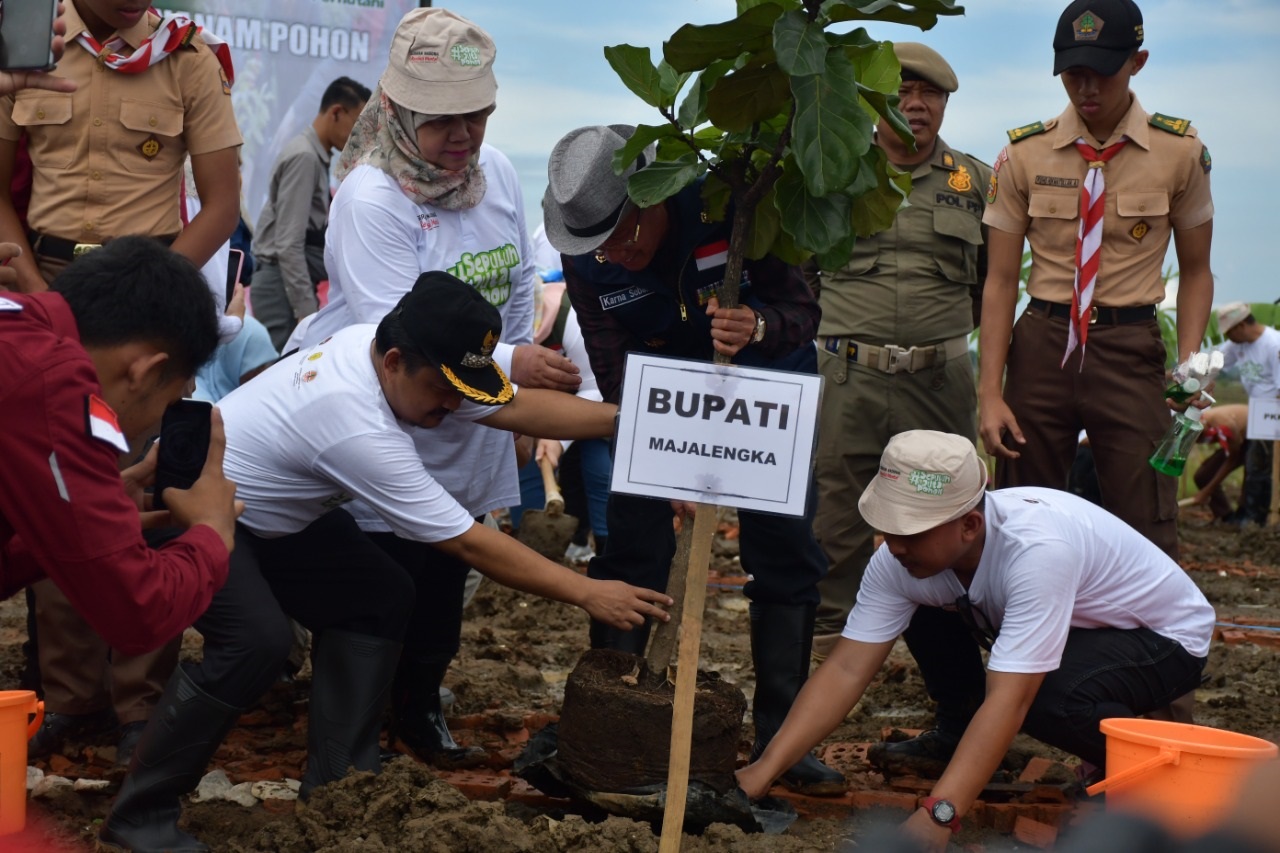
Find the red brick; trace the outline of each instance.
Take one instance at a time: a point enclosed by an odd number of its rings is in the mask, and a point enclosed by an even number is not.
[[[52,754],[48,760],[49,768],[52,774],[63,776],[67,775],[67,771],[73,767],[74,763],[66,757],[60,754]]]
[[[1036,756],[1031,759],[1022,772],[1019,777],[1019,781],[1031,783],[1038,782],[1050,768],[1054,762],[1047,758]]]
[[[551,724],[559,721],[559,715],[543,712],[534,712],[524,716],[523,725],[532,733],[536,733]]]
[[[283,781],[285,777],[283,769],[278,766],[271,766],[262,768],[237,770],[234,774],[239,782],[250,781]]]
[[[1020,815],[1015,822],[1013,834],[1018,841],[1043,849],[1051,847],[1057,838],[1057,831],[1054,827]]]
[[[275,798],[271,798],[262,801],[262,807],[267,812],[275,814],[292,814],[295,810],[298,801]]]
[[[1222,630],[1222,640],[1228,645],[1236,645],[1245,642],[1245,632],[1237,630]]]
[[[494,800],[503,799],[511,791],[514,780],[510,777],[476,771],[462,771],[448,772],[440,771],[439,778],[453,786],[470,799],[477,800]]]
[[[887,791],[868,791],[852,792],[853,807],[860,809],[875,808],[879,807],[897,809],[909,812],[915,810],[918,805],[918,797],[915,793]]]
[[[812,797],[792,792],[780,786],[776,786],[768,792],[770,796],[790,803],[802,818],[823,818],[837,820],[846,819],[853,808],[852,795],[847,793],[839,797]]]
[[[532,807],[550,809],[563,808],[572,802],[565,799],[552,797],[532,786],[524,780],[516,778],[512,780],[513,784],[506,797],[508,801],[521,803]]]
[[[1005,834],[1011,834],[1018,816],[1019,806],[1007,804],[988,803],[986,807],[987,825],[998,832]]]

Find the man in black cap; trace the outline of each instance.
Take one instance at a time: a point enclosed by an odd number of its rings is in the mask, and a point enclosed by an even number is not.
[[[512,538],[476,522],[424,469],[410,433],[455,417],[538,437],[585,438],[611,435],[616,407],[546,390],[515,389],[491,356],[501,334],[501,315],[480,292],[445,272],[426,272],[379,325],[351,325],[310,348],[299,350],[220,401],[228,438],[227,471],[247,509],[236,525],[236,551],[227,582],[195,626],[204,636],[203,660],[176,671],[138,744],[127,779],[100,836],[104,848],[137,851],[208,849],[178,828],[179,797],[195,786],[220,742],[244,709],[265,693],[281,671],[292,643],[290,616],[314,633],[307,764],[301,796],[355,768],[375,772],[380,768],[378,736],[402,641],[434,592],[429,578],[419,577],[427,548],[438,548],[510,587],[583,607],[592,617],[621,631],[665,615],[668,596],[615,581],[590,580],[537,554]],[[341,505],[359,498],[386,520],[394,533],[365,534]]]
[[[980,432],[988,452],[997,457],[996,486],[1039,485],[1062,489],[1075,452],[1079,430],[1086,429],[1095,458],[1104,506],[1176,559],[1176,480],[1153,471],[1146,460],[1170,422],[1165,397],[1165,352],[1154,308],[1165,296],[1162,267],[1171,237],[1178,254],[1177,359],[1182,362],[1199,348],[1212,304],[1210,155],[1188,120],[1144,111],[1129,84],[1147,64],[1142,14],[1133,0],[1074,0],[1058,18],[1053,73],[1060,76],[1071,105],[1057,118],[1009,130],[1010,142],[995,161],[984,221],[989,228],[989,270],[985,286],[980,347]],[[1014,325],[1024,238],[1029,241],[1034,260],[1027,289],[1031,304]]]
[[[986,257],[982,219],[990,167],[970,155],[954,150],[939,135],[949,98],[960,85],[952,68],[942,56],[924,44],[898,41],[893,48],[901,65],[900,108],[910,125],[913,141],[905,143],[884,118],[877,127],[875,141],[895,167],[912,175],[910,206],[900,211],[890,229],[857,241],[851,261],[841,270],[822,274],[820,296],[822,315],[818,331],[818,364],[825,379],[816,467],[819,500],[814,529],[829,561],[829,571],[818,586],[822,597],[815,624],[814,657],[820,661],[839,638],[872,552],[874,532],[857,510],[858,499],[877,473],[880,456],[891,436],[907,428],[930,428],[976,440],[976,392],[968,339],[979,317]]]

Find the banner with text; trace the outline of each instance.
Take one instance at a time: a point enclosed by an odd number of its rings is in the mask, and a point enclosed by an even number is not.
[[[1249,439],[1254,440],[1280,440],[1280,399],[1259,397],[1249,398],[1249,408],[1246,432]]]
[[[613,491],[658,498],[695,501],[800,517],[805,512],[822,385],[821,376],[634,354],[629,354],[626,361],[611,487]]]
[[[272,165],[283,145],[313,122],[325,89],[335,78],[347,76],[373,89],[386,66],[392,34],[404,14],[420,5],[418,0],[256,0],[160,0],[153,4],[157,10],[181,12],[230,45],[236,80],[231,95],[240,130],[244,138],[242,176],[246,209],[255,222],[267,198]]]

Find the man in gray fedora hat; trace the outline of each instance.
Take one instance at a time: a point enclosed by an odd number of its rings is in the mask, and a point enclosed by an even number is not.
[[[627,198],[626,179],[653,161],[654,150],[647,149],[621,177],[613,173],[612,156],[635,131],[628,125],[583,127],[566,135],[554,148],[549,161],[549,186],[542,201],[548,241],[561,252],[568,294],[579,318],[594,373],[605,401],[618,400],[626,353],[635,352],[708,360],[717,352],[732,357],[733,363],[813,373],[816,368],[813,341],[819,314],[817,302],[799,270],[772,256],[744,262],[739,308],[721,308],[719,297],[727,255],[731,216],[714,223],[705,214],[699,181],[662,203],[641,209]],[[795,518],[741,511],[741,563],[750,578],[744,590],[749,599],[756,686],[752,707],[757,740],[752,755],[758,755],[777,729],[808,674],[818,584],[827,563],[812,534],[813,498],[806,517]],[[604,552],[589,562],[588,575],[664,588],[675,547],[670,504],[664,501],[614,493],[609,496],[607,515],[609,538]],[[812,794],[842,791],[843,777],[808,754],[781,776],[786,785]],[[625,633],[593,621],[590,633],[592,646],[643,652],[648,629]]]

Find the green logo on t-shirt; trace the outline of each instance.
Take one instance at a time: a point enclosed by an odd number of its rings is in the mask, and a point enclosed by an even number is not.
[[[497,248],[477,253],[464,253],[456,264],[445,271],[473,286],[482,293],[492,305],[501,306],[507,302],[511,293],[512,271],[520,267],[520,257],[517,248],[509,243]]]

